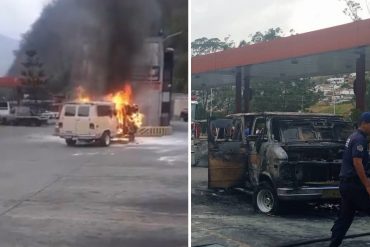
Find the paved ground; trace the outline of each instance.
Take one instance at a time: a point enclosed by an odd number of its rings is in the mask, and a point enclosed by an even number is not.
[[[174,135],[160,138],[137,138],[136,144],[115,144],[108,148],[92,147],[67,147],[59,138],[51,136],[52,127],[20,127],[0,126],[0,247],[30,246],[34,247],[55,246],[93,247],[114,246],[187,246],[187,124],[176,122]]]
[[[260,247],[279,246],[296,242],[308,240],[316,238],[329,238],[330,230],[337,213],[337,208],[330,205],[316,207],[312,205],[300,204],[291,205],[285,209],[281,215],[269,216],[255,213],[251,204],[251,200],[250,196],[234,191],[215,191],[207,189],[207,177],[208,171],[206,162],[202,160],[198,167],[192,167],[192,246],[211,244],[218,244],[222,246],[237,247]],[[349,232],[351,234],[370,232],[369,222],[370,217],[359,216],[355,220]],[[343,247],[359,247],[370,246],[370,236],[349,240],[345,240]],[[305,245],[311,247],[315,246],[320,247],[328,246],[328,242]]]

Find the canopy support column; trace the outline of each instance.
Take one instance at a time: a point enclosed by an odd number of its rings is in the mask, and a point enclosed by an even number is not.
[[[365,97],[366,93],[365,69],[365,61],[366,61],[364,52],[361,52],[359,57],[356,62],[356,77],[354,85],[354,90],[356,101],[356,109],[360,111],[365,111],[366,109],[366,101]]]
[[[241,95],[242,89],[242,71],[241,67],[237,67],[236,69],[235,80],[236,85],[235,86],[235,109],[236,113],[240,113],[242,111],[241,106],[242,108],[242,93]]]

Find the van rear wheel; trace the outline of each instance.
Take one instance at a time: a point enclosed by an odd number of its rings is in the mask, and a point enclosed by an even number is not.
[[[111,142],[111,138],[109,132],[104,132],[101,138],[100,143],[102,146],[106,147],[110,146]]]
[[[69,146],[75,146],[76,144],[76,140],[71,139],[67,139],[65,140],[68,147]]]

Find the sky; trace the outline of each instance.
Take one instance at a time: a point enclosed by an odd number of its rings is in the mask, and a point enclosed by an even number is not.
[[[250,35],[258,31],[264,32],[270,28],[274,28],[278,27],[282,28],[285,34],[289,36],[289,30],[294,29],[296,33],[302,33],[339,25],[351,22],[351,19],[342,12],[346,5],[343,0],[192,0],[191,5],[191,40],[203,37],[212,38],[216,37],[222,39],[229,35],[237,43],[242,40],[250,41]],[[362,19],[370,18],[369,10],[370,6],[370,0],[358,0],[363,9],[359,14]]]
[[[17,40],[21,40],[21,35],[29,30],[31,26],[37,19],[40,15],[43,8],[50,0],[0,0],[0,34],[4,35]]]

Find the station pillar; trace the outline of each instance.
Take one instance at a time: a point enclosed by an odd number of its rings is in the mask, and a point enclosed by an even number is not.
[[[243,84],[244,82],[243,89],[243,96],[244,108],[243,112],[248,113],[250,110],[251,91],[250,86],[250,77],[248,71],[247,71],[243,73]]]
[[[240,113],[242,110],[242,69],[241,67],[237,67],[236,69],[235,80],[236,85],[235,86],[235,109],[236,113]]]
[[[356,109],[360,111],[365,111],[366,109],[366,101],[365,97],[366,93],[365,69],[365,61],[366,61],[364,52],[361,52],[359,57],[356,62],[356,78],[354,84],[354,90],[356,101]]]

